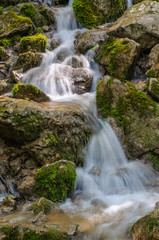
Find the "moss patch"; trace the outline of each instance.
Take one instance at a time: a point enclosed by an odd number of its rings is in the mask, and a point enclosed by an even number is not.
[[[46,37],[44,35],[40,34],[35,34],[37,35],[31,36],[23,37],[20,42],[20,45],[23,52],[31,51],[36,52],[45,52],[45,50],[47,47],[48,42]]]
[[[30,18],[37,27],[41,27],[42,26],[47,25],[47,21],[46,20],[39,12],[35,7],[33,4],[25,3],[27,4],[23,4],[20,8],[20,14],[22,14],[22,15]]]
[[[39,195],[51,200],[55,202],[58,201],[64,201],[69,193],[70,195],[74,189],[75,181],[76,177],[75,166],[72,162],[66,161],[58,161],[56,163],[44,166],[38,170],[35,178],[35,182],[34,191]]]

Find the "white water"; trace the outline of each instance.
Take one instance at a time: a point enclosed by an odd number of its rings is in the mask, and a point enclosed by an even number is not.
[[[132,0],[127,0],[127,8],[131,7],[132,5]]]
[[[77,24],[71,7],[72,1],[68,6],[64,8],[58,9],[58,13],[56,17],[57,25],[57,33],[53,36],[61,40],[61,45],[52,52],[45,52],[41,66],[27,72],[24,78],[24,82],[31,83],[35,85],[50,96],[51,100],[61,101],[74,102],[86,115],[94,131],[94,135],[90,140],[88,144],[84,168],[77,168],[77,175],[76,188],[73,199],[68,199],[62,208],[68,216],[74,218],[78,216],[83,218],[84,221],[86,218],[90,225],[86,230],[86,234],[78,239],[90,240],[120,239],[127,239],[124,236],[128,227],[139,218],[143,216],[148,212],[154,209],[155,203],[159,198],[159,194],[152,189],[151,191],[146,188],[151,180],[156,175],[146,165],[138,162],[128,162],[121,146],[113,130],[107,123],[97,119],[95,104],[95,93],[88,93],[81,95],[73,94],[74,86],[74,80],[71,76],[71,67],[66,67],[70,57],[74,55],[74,48],[73,44],[76,32],[81,30],[77,29]],[[98,66],[94,62],[94,67],[92,70],[88,60],[88,56],[93,62],[93,52],[89,51],[86,56],[79,56],[83,62],[84,68],[93,71],[94,75],[92,87],[93,92],[98,81],[101,76],[98,70]],[[60,61],[59,56],[62,50],[66,57]]]

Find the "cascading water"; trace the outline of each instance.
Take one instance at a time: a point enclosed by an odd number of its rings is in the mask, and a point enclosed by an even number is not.
[[[127,8],[131,7],[132,5],[132,0],[127,0]]]
[[[124,235],[127,229],[130,225],[149,211],[153,210],[155,203],[159,199],[159,194],[154,191],[146,190],[145,186],[148,186],[150,179],[156,176],[153,171],[144,164],[137,162],[128,162],[120,144],[115,134],[107,122],[103,122],[96,117],[95,98],[94,90],[97,82],[103,76],[98,72],[98,67],[94,61],[92,51],[87,52],[86,56],[78,56],[81,60],[83,64],[81,71],[85,69],[93,73],[92,93],[89,93],[81,95],[73,94],[74,88],[74,80],[72,76],[72,67],[68,65],[72,55],[74,57],[74,48],[73,44],[75,37],[76,31],[85,31],[79,29],[75,19],[71,5],[72,5],[72,0],[67,7],[58,9],[56,18],[57,24],[57,33],[53,36],[61,41],[61,45],[52,52],[48,51],[44,56],[41,66],[28,71],[25,75],[23,81],[37,86],[54,100],[59,101],[74,102],[85,114],[92,127],[94,134],[88,144],[85,163],[83,168],[77,168],[77,174],[76,189],[73,198],[67,200],[65,204],[61,207],[68,216],[76,219],[78,217],[82,218],[84,222],[87,221],[88,226],[85,230],[87,234],[78,239],[99,240],[109,239],[125,239]],[[93,66],[89,63],[88,58],[93,61]]]

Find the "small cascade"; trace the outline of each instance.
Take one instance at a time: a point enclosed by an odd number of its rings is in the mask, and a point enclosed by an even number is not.
[[[127,8],[131,7],[133,4],[132,5],[132,0],[127,0]]]

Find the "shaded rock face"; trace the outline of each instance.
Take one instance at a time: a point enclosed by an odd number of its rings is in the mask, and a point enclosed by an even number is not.
[[[77,35],[75,42],[75,49],[79,52],[84,54],[87,51],[93,47],[98,44],[99,41],[105,41],[108,37],[108,35],[107,35],[105,30],[103,30],[93,29]]]
[[[100,47],[97,51],[96,58],[98,61],[111,76],[116,77],[123,80],[130,79],[132,78],[134,71],[135,65],[140,53],[140,45],[134,41],[127,38],[122,38],[118,39],[111,37],[106,41],[102,43]]]
[[[149,69],[146,73],[146,76],[154,78],[159,78],[159,44],[156,45],[156,46],[152,48],[150,54],[148,55],[148,59],[146,64],[146,68]]]
[[[102,117],[113,117],[117,124],[117,126],[121,128],[124,134],[123,139],[124,144],[126,147],[126,151],[129,158],[139,158],[145,154],[147,154],[147,157],[151,160],[154,165],[156,164],[156,170],[159,165],[159,156],[157,152],[159,148],[159,141],[158,143],[159,135],[158,129],[159,123],[159,114],[158,105],[153,101],[148,98],[145,94],[141,92],[136,90],[135,86],[130,83],[123,83],[117,79],[113,79],[107,76],[105,76],[102,81],[100,81],[97,87],[97,93],[96,98],[98,111]]]
[[[143,49],[149,49],[155,46],[159,41],[159,3],[158,3],[154,1],[144,1],[126,10],[122,17],[118,19],[108,31],[108,35],[112,35],[121,38],[126,37],[130,39],[132,39],[140,44]]]
[[[131,239],[136,240],[142,239],[143,240],[158,240],[159,238],[159,220],[158,222],[159,216],[159,210],[156,210],[154,211],[140,219],[132,226],[129,232],[129,237],[131,237]]]

